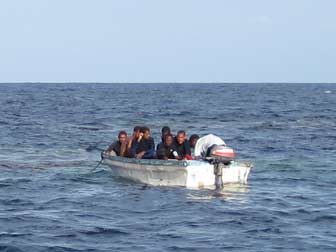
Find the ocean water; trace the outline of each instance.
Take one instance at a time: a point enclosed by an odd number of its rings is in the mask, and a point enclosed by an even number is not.
[[[0,251],[231,251],[336,251],[336,150],[336,85],[326,84],[117,84],[0,84]],[[131,131],[134,125],[148,125],[157,143],[161,127],[168,124],[174,132],[184,128],[189,135],[194,133],[203,134],[212,133],[221,137],[238,153],[238,159],[251,160],[255,164],[247,185],[231,185],[224,188],[222,197],[215,197],[212,190],[189,190],[184,188],[152,187],[113,177],[109,168],[103,166],[90,174],[90,170],[100,161],[100,149],[104,148],[115,139],[119,130]]]

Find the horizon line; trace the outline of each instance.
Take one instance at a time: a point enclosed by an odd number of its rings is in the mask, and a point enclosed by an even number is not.
[[[59,82],[33,81],[25,81],[21,82],[0,82],[0,84],[336,84],[336,82],[272,82],[274,81],[268,82],[209,82],[188,82],[190,81],[184,82],[178,82],[180,81],[172,82],[159,82],[161,81],[155,82],[105,82],[101,82],[87,81],[89,82],[81,81],[65,81]]]

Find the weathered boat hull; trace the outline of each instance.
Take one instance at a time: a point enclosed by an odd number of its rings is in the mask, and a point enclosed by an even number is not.
[[[208,162],[192,160],[193,161],[163,160],[143,160],[104,155],[103,163],[111,167],[113,174],[120,177],[147,184],[157,186],[180,186],[190,188],[213,188],[215,180],[214,169],[213,165]],[[222,179],[224,184],[227,183],[239,183],[246,184],[252,165],[246,162],[238,162],[234,161],[229,165],[224,167]]]

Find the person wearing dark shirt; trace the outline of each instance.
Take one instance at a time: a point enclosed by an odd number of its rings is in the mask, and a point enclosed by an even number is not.
[[[171,134],[167,134],[166,136],[165,134],[165,140],[164,142],[159,144],[157,150],[156,154],[158,159],[162,159],[166,160],[171,159],[175,159],[174,153],[177,154],[174,149],[174,139],[172,135]]]
[[[142,127],[140,131],[140,135],[138,139],[135,142],[134,147],[132,147],[132,151],[133,157],[140,159],[149,159],[154,158],[155,154],[155,147],[154,140],[151,136],[149,127]]]
[[[161,135],[161,141],[157,146],[157,150],[160,144],[164,144],[165,140],[165,136],[168,135],[172,134],[171,133],[171,131],[169,127],[168,126],[164,126],[163,128],[162,126]]]
[[[161,138],[162,142],[165,142],[165,136],[167,135],[171,135],[171,131],[169,127],[168,126],[164,126],[163,128],[162,126],[161,134]]]
[[[140,136],[140,131],[141,127],[139,126],[135,126],[133,130],[133,134],[132,135],[127,141],[127,155],[128,157],[132,157],[135,156],[131,153],[133,152],[132,150],[134,149],[137,142]]]
[[[194,150],[198,139],[200,138],[199,135],[195,134],[191,135],[189,139],[189,143],[191,151],[192,157],[194,157]]]
[[[182,130],[178,132],[175,139],[175,149],[178,155],[177,159],[181,160],[184,159],[190,160],[192,159],[191,152],[190,148],[189,143],[186,138],[186,134],[184,130],[183,132]]]
[[[106,152],[111,153],[112,151],[118,156],[125,156],[126,152],[127,145],[126,147],[127,141],[127,133],[124,131],[120,131],[118,135],[118,140],[114,142],[107,148]]]

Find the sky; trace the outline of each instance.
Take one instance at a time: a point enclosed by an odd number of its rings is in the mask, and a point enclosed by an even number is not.
[[[329,0],[204,0],[54,0],[0,0],[0,82],[336,82],[336,1]]]

